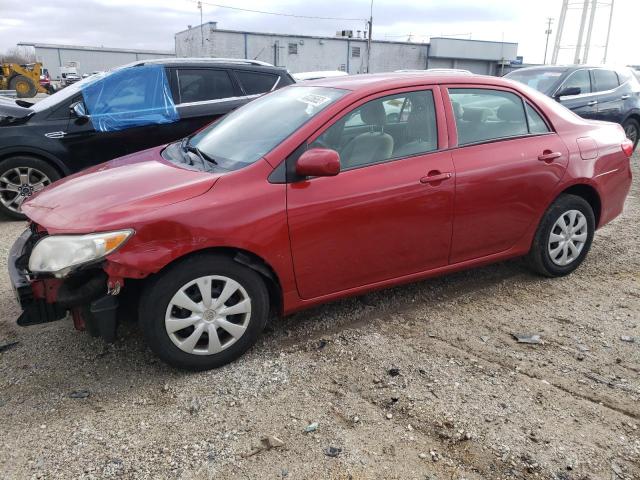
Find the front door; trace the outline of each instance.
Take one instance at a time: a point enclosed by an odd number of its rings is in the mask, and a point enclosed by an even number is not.
[[[480,88],[452,88],[447,91],[452,103],[457,103],[465,114],[455,118],[459,147],[452,150],[456,174],[456,198],[450,263],[454,264],[506,251],[525,235],[549,202],[556,186],[564,174],[568,161],[568,150],[558,135],[552,131],[538,111],[516,93],[504,89]],[[477,113],[468,116],[469,110]]]
[[[360,104],[339,119],[307,147],[333,148],[341,154],[341,171],[336,177],[306,178],[291,182],[287,188],[287,208],[292,253],[298,291],[302,298],[309,299],[447,265],[449,251],[455,178],[450,151],[439,151],[438,134],[436,117],[443,121],[442,101],[438,91],[424,90],[381,96]],[[353,137],[351,127],[363,132]],[[286,161],[295,162],[295,155]]]

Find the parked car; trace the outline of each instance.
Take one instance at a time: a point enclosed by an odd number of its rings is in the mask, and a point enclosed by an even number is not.
[[[533,89],[501,78],[457,74],[417,76],[399,73],[335,78],[294,85],[257,99],[188,138],[118,159],[67,178],[33,196],[22,208],[32,223],[12,247],[8,264],[12,282],[23,310],[17,324],[26,325],[57,320],[70,310],[76,327],[110,339],[115,337],[118,307],[133,301],[143,334],[152,350],[168,364],[187,369],[209,369],[234,360],[255,343],[271,312],[285,314],[342,297],[521,256],[540,274],[554,278],[569,274],[580,265],[589,251],[595,230],[619,216],[631,184],[630,158],[633,145],[619,125],[582,119]]]
[[[581,65],[573,66],[547,66],[522,68],[509,73],[504,77],[526,84],[555,99],[568,108],[584,118],[614,122],[622,125],[628,138],[632,140],[635,149],[640,138],[640,83],[631,68],[620,68],[592,67]]]
[[[223,59],[169,59],[138,62],[112,72],[92,75],[32,105],[22,100],[0,104],[0,212],[14,218],[24,218],[20,210],[22,202],[34,192],[64,176],[117,157],[182,138],[262,94],[294,82],[285,69],[274,67],[259,61]]]

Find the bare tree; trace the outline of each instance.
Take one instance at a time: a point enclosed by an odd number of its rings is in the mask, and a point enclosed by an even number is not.
[[[35,52],[31,49],[27,47],[16,47],[9,49],[5,52],[0,54],[0,63],[13,63],[24,64],[35,63],[36,59]]]

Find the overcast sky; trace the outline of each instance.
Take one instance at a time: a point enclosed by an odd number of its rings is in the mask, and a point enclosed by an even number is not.
[[[174,33],[199,23],[200,17],[195,0],[51,0],[36,2],[22,2],[14,0],[0,0],[0,52],[12,47],[20,41],[166,50],[174,50]],[[529,64],[543,62],[546,17],[558,17],[562,0],[374,0],[374,39],[426,41],[432,36],[454,36],[483,40],[505,40],[519,43],[519,52]],[[204,4],[203,9],[204,21],[218,21],[218,28],[254,31],[301,34],[334,35],[337,29],[364,29],[364,21],[369,15],[370,0],[324,0],[320,1],[284,0],[263,1],[249,0],[212,0],[211,3],[294,14],[359,19],[363,20],[309,20],[237,11]],[[636,30],[640,14],[640,0],[616,0],[608,59],[610,63],[640,64],[640,54]],[[589,63],[601,63],[609,11],[603,9],[596,18]],[[577,39],[578,13],[570,13],[563,43],[574,46]],[[573,54],[566,50],[559,60],[569,63],[573,61]],[[549,47],[549,58],[553,46],[554,30]]]

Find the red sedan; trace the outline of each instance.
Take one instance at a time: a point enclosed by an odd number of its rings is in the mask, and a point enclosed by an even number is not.
[[[333,78],[292,86],[261,97],[183,141],[134,154],[66,178],[34,195],[22,208],[32,223],[12,248],[9,270],[24,312],[18,321],[21,326],[55,320],[71,312],[76,328],[113,340],[121,307],[133,307],[150,348],[169,364],[190,370],[219,367],[243,354],[257,340],[270,312],[284,314],[338,298],[524,255],[535,272],[551,277],[566,275],[576,269],[588,253],[595,230],[620,214],[631,183],[630,158],[633,146],[619,125],[582,119],[552,100],[520,84],[499,78],[457,74],[404,73]]]

